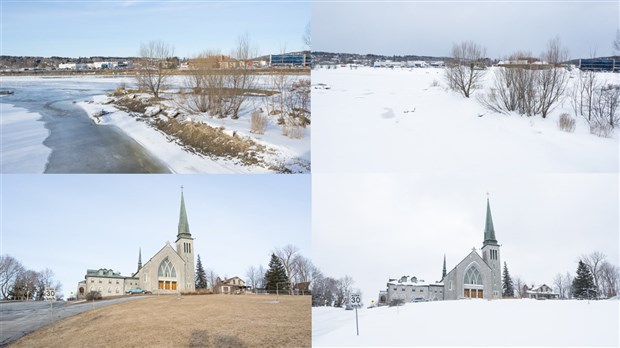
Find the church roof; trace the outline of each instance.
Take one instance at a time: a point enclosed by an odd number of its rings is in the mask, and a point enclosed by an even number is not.
[[[483,245],[492,244],[497,245],[497,241],[495,235],[490,206],[489,200],[487,197],[487,204],[486,221],[484,233],[484,240]]]
[[[191,234],[190,234],[186,211],[184,201],[183,191],[181,197],[180,218],[179,216],[178,233],[177,238],[181,238],[183,237],[187,238],[191,238]]]

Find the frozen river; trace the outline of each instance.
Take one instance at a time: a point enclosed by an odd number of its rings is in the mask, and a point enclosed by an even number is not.
[[[14,94],[0,98],[0,103],[12,105],[40,115],[40,119],[29,121],[32,128],[39,126],[35,123],[42,123],[48,133],[47,137],[42,139],[42,145],[51,150],[43,170],[47,173],[165,173],[171,171],[165,165],[138,143],[115,126],[94,124],[83,109],[73,103],[86,100],[93,96],[107,93],[115,88],[122,82],[131,83],[129,78],[82,77],[77,78],[65,77],[60,78],[46,77],[2,77],[2,89],[13,90]],[[20,172],[22,167],[13,166],[9,160],[11,154],[5,152],[10,150],[12,141],[18,142],[22,132],[11,132],[11,127],[4,127],[3,133],[3,172]],[[19,161],[37,161],[36,156],[29,157],[26,152]]]

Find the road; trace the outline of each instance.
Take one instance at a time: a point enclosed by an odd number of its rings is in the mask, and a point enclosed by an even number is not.
[[[131,300],[148,298],[150,296],[132,296],[102,301],[90,302],[81,302],[75,303],[62,301],[54,302],[51,307],[49,302],[33,301],[26,302],[18,301],[6,301],[0,302],[0,347],[3,347],[29,333],[57,321],[89,310],[127,301]]]

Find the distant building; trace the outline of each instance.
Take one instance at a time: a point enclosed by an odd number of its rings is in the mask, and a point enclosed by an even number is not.
[[[284,66],[293,67],[309,67],[312,63],[312,59],[311,55],[303,53],[286,53],[288,54],[270,55],[269,58],[269,65],[273,67],[280,67]]]
[[[540,299],[555,299],[559,298],[559,294],[554,292],[553,289],[545,284],[535,287],[532,286],[531,288],[524,284],[523,291],[523,298]]]
[[[218,294],[242,294],[246,292],[249,288],[244,280],[236,276],[234,277],[223,280],[217,277],[214,292]]]
[[[395,62],[390,60],[386,60],[384,61],[375,61],[373,65],[373,67],[377,67],[394,68],[400,68],[404,65],[403,62]]]
[[[619,62],[612,58],[596,58],[592,59],[579,59],[579,69],[583,71],[603,71],[620,72],[620,62]]]

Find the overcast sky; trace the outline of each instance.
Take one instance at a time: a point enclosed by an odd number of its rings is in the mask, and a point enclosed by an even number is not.
[[[155,40],[163,40],[176,48],[175,53],[181,57],[191,57],[207,49],[216,50],[228,55],[239,36],[247,32],[261,54],[278,53],[282,50],[297,51],[305,48],[302,41],[302,36],[311,15],[311,7],[309,2],[272,1],[268,2],[236,1],[154,1],[111,0],[84,1],[7,0],[2,2],[2,55],[11,55],[87,57],[92,56],[137,56],[140,43]]]
[[[328,276],[338,278],[349,274],[355,281],[354,287],[362,289],[365,304],[377,299],[379,290],[384,290],[388,279],[404,275],[415,276],[428,282],[440,281],[445,252],[448,272],[475,248],[479,251],[482,246],[486,212],[486,192],[490,192],[490,201],[496,237],[501,246],[500,257],[502,264],[506,260],[511,277],[519,276],[528,283],[552,285],[554,275],[568,271],[575,276],[578,256],[595,251],[602,251],[612,263],[619,265],[619,217],[618,176],[601,174],[590,175],[572,174],[548,175],[461,175],[347,174],[338,175],[313,173],[313,261]]]
[[[204,267],[213,269],[220,275],[245,277],[247,268],[261,264],[267,269],[272,249],[290,244],[297,246],[303,255],[310,257],[311,231],[310,175],[2,175],[2,199],[1,254],[8,254],[18,259],[26,268],[38,271],[47,267],[52,269],[63,285],[65,296],[76,289],[78,281],[83,280],[87,269],[111,268],[128,276],[137,270],[138,250],[142,248],[143,265],[169,241],[174,246],[176,239],[180,206],[180,186],[183,185],[190,232],[194,238],[195,253],[200,254]]]
[[[612,55],[612,42],[620,25],[620,3],[616,1],[590,1],[574,2],[552,1],[494,1],[408,1],[386,2],[377,1],[365,2],[318,2],[313,4],[312,15],[313,36],[312,51],[321,51],[366,54],[401,55],[408,54],[438,56],[448,56],[453,43],[472,40],[487,48],[487,57],[500,58],[519,50],[532,52],[536,57],[543,51],[548,40],[558,35],[572,58],[589,57],[592,49],[600,56]]]

